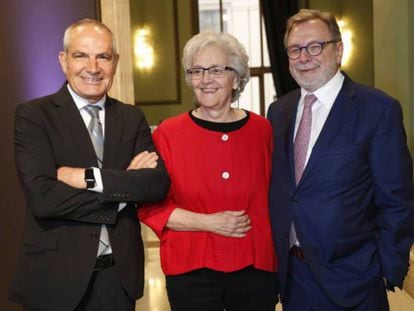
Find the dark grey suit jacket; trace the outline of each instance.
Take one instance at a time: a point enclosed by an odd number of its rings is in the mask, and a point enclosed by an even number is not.
[[[97,167],[97,161],[88,131],[65,84],[57,93],[21,104],[16,110],[15,121],[15,156],[18,173],[27,201],[26,219],[21,249],[17,264],[17,271],[11,287],[10,299],[33,309],[46,310],[74,310],[85,292],[95,264],[101,225],[107,224],[117,271],[124,289],[132,299],[138,299],[143,293],[144,255],[139,223],[136,216],[136,204],[159,201],[165,197],[169,184],[168,176],[161,159],[156,169],[125,170],[133,157],[143,150],[154,151],[150,130],[142,112],[138,107],[127,105],[108,97],[105,104],[105,138],[103,167],[101,171],[104,188],[103,194],[73,188],[57,180],[56,169],[63,166],[76,167]],[[118,214],[119,202],[127,202],[127,206]]]

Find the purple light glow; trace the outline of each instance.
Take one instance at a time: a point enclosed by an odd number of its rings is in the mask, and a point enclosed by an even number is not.
[[[23,100],[34,98],[52,93],[59,89],[65,81],[65,77],[60,67],[58,59],[58,54],[62,47],[62,42],[64,30],[71,24],[76,21],[86,17],[95,18],[95,0],[81,0],[71,1],[57,0],[25,1],[21,0],[14,3],[14,7],[21,6],[18,10],[20,15],[18,24],[14,25],[17,29],[16,34],[18,34],[18,54],[17,58],[19,62],[18,66],[19,70],[16,74],[22,89]]]

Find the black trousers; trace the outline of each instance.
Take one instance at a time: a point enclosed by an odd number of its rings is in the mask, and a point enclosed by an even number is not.
[[[102,270],[96,271],[93,274],[85,294],[75,311],[118,311],[135,311],[135,301],[130,298],[125,291],[122,286],[117,275],[115,265]]]
[[[166,282],[169,301],[172,311],[249,311],[274,311],[278,300],[278,287],[277,274],[248,267],[239,271],[227,273],[211,270],[206,268],[175,276],[166,276]]]

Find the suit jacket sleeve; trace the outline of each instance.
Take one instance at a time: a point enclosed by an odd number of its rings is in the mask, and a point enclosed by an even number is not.
[[[99,198],[101,203],[116,202],[137,202],[138,204],[158,202],[165,198],[169,187],[169,178],[162,159],[160,155],[159,158],[157,168],[152,168],[133,170],[124,170],[104,168],[101,170],[104,190]],[[138,133],[135,142],[133,155],[136,155],[143,151],[156,152],[150,129],[142,113],[142,115],[138,124]]]
[[[168,178],[162,161],[156,169],[146,170],[124,171],[134,155],[145,148],[154,149],[150,136],[148,127],[142,115],[133,114],[130,118],[139,117],[134,124],[138,124],[139,130],[134,133],[130,154],[123,154],[121,159],[114,160],[110,167],[102,170],[102,177],[105,191],[101,194],[85,190],[73,188],[57,180],[56,171],[59,166],[71,166],[84,167],[93,166],[96,161],[93,156],[90,163],[78,161],[79,157],[65,155],[65,149],[61,146],[73,143],[61,133],[67,133],[51,107],[52,99],[42,99],[37,101],[23,104],[17,108],[15,116],[15,159],[19,177],[27,199],[28,206],[37,218],[50,218],[109,224],[116,222],[118,202],[137,202],[156,201],[160,199],[166,194],[168,187]],[[78,150],[79,154],[85,150]],[[103,217],[96,217],[97,214]]]
[[[374,183],[375,199],[378,210],[377,223],[379,233],[377,237],[378,248],[384,276],[387,280],[401,288],[403,281],[408,269],[409,255],[409,250],[413,240],[413,228],[414,198],[412,182],[412,166],[411,157],[406,144],[406,136],[402,122],[402,113],[399,103],[394,100],[391,104],[386,106],[371,143],[370,153],[370,164]]]

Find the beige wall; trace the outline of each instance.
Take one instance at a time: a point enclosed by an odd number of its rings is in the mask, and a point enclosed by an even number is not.
[[[413,59],[414,51],[414,21],[411,17],[414,12],[414,3],[410,0],[373,0],[374,26],[375,86],[395,97],[399,100],[403,108],[405,126],[408,136],[408,142],[412,152],[414,149],[414,110],[413,106],[414,94],[414,63]],[[414,246],[410,258],[410,270],[404,284],[405,290],[414,297]]]
[[[374,64],[375,72],[374,79],[376,87],[386,92],[399,100],[403,108],[404,118],[408,136],[410,149],[414,151],[414,113],[413,109],[414,87],[414,65],[412,59],[414,52],[414,21],[411,17],[414,12],[414,5],[412,0],[373,0],[374,24]]]
[[[409,41],[407,58],[408,66],[407,65],[408,70],[407,74],[409,79],[405,82],[408,84],[409,95],[404,104],[405,110],[407,112],[406,117],[407,126],[409,138],[409,145],[412,152],[414,152],[414,107],[413,109],[414,101],[414,59],[413,61],[414,53],[414,20],[412,17],[414,15],[414,1],[408,1],[407,15],[411,17],[408,19],[408,25],[405,26],[408,30],[408,43]],[[413,290],[413,297],[414,295],[414,288]]]

